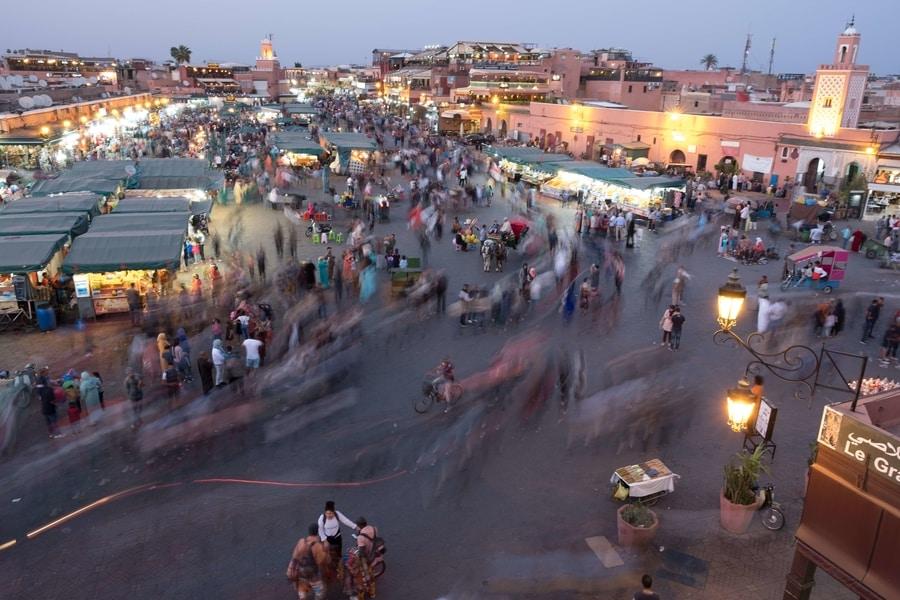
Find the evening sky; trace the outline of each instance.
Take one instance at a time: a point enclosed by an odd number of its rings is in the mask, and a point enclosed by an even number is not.
[[[372,48],[416,49],[428,44],[448,44],[458,40],[522,41],[545,47],[573,47],[583,50],[605,47],[630,48],[636,57],[666,68],[700,68],[700,58],[710,52],[718,57],[720,66],[740,66],[746,33],[754,35],[748,66],[766,71],[772,37],[777,37],[775,72],[813,72],[819,63],[830,62],[836,37],[854,12],[863,39],[859,59],[877,73],[900,73],[900,53],[896,40],[896,24],[900,18],[900,0],[858,0],[850,3],[831,0],[699,0],[623,2],[576,0],[416,0],[341,1],[155,0],[133,1],[83,0],[44,0],[40,2],[18,2],[7,14],[1,50],[27,47],[74,51],[86,56],[142,57],[167,60],[170,46],[184,44],[193,50],[192,62],[235,62],[250,64],[255,59],[260,39],[270,32],[283,65],[369,64]]]

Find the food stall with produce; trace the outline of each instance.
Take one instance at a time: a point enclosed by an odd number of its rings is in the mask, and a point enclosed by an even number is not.
[[[374,140],[361,133],[329,132],[322,132],[320,137],[322,146],[331,153],[334,158],[330,165],[331,171],[340,174],[360,174],[365,172],[366,168],[376,149],[376,144]]]
[[[75,239],[62,267],[63,271],[73,276],[78,304],[82,318],[128,311],[126,292],[133,282],[143,298],[152,287],[163,296],[168,293],[175,278],[174,273],[180,266],[183,252],[184,229],[157,229],[137,228],[127,223],[121,223],[121,230],[105,230],[91,231]]]

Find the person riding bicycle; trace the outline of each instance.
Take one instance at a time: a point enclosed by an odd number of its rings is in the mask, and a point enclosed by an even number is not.
[[[455,381],[454,366],[449,358],[444,358],[435,371],[437,376],[432,382],[433,387],[447,404],[448,408],[452,399],[450,391],[451,386]]]

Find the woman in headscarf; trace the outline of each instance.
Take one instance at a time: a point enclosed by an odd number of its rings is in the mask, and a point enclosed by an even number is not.
[[[223,385],[225,383],[224,378],[224,374],[226,357],[226,353],[222,341],[217,339],[213,341],[213,344],[211,356],[215,372],[214,381],[215,386]]]
[[[102,417],[104,411],[100,404],[100,380],[90,373],[86,371],[81,373],[80,392],[84,405],[88,412],[91,425],[96,425]]]

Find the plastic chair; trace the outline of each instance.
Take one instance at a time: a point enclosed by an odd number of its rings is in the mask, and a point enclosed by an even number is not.
[[[342,244],[344,240],[344,237],[342,232],[336,232],[335,235],[335,242],[338,244]]]

